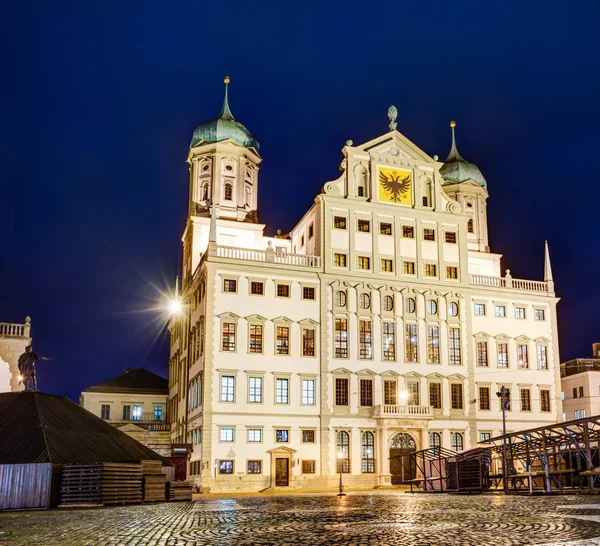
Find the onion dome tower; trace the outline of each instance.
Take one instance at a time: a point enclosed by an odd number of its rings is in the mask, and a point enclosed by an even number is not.
[[[488,240],[486,203],[488,196],[486,180],[480,170],[475,164],[467,162],[459,153],[456,145],[455,132],[456,122],[451,120],[452,141],[450,153],[439,170],[445,193],[460,203],[467,217],[467,237],[469,250],[474,250],[482,252],[489,252]]]

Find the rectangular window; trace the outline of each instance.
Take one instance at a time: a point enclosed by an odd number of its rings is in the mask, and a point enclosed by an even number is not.
[[[579,419],[579,410],[574,410],[574,418],[575,420]]]
[[[440,364],[439,339],[439,326],[428,325],[427,328],[428,335],[427,340],[428,358],[428,362],[434,364]]]
[[[372,359],[372,344],[371,325],[371,321],[359,320],[359,359]]]
[[[420,384],[416,380],[412,382],[407,382],[407,387],[408,397],[407,401],[409,405],[420,405]]]
[[[233,460],[219,460],[219,474],[233,474]]]
[[[479,303],[475,303],[475,315],[485,315],[486,313],[486,308],[485,304]]]
[[[276,404],[289,404],[289,379],[276,378]]]
[[[479,410],[491,410],[490,397],[490,387],[479,387]]]
[[[373,381],[369,379],[360,379],[360,406],[373,406]]]
[[[390,223],[382,223],[384,222],[380,223],[380,234],[383,235],[392,235],[392,224]]]
[[[361,469],[363,473],[374,473],[375,471],[374,435],[370,432],[365,432],[362,434],[361,457]]]
[[[124,405],[123,408],[123,420],[130,420],[131,418],[131,406],[129,405]]]
[[[247,463],[247,473],[250,474],[261,474],[262,472],[262,461],[260,460],[248,460]]]
[[[348,406],[348,378],[336,378],[335,381],[336,392],[335,393],[336,398],[335,402],[337,406]]]
[[[429,383],[429,405],[436,409],[442,409],[441,387],[441,383]]]
[[[547,353],[547,347],[544,345],[537,345],[537,351],[538,369],[543,370],[548,370]]]
[[[477,341],[477,365],[483,367],[488,367],[488,345],[487,341]]]
[[[347,255],[342,253],[334,253],[334,266],[337,267],[347,267]]]
[[[110,405],[106,404],[103,404],[101,407],[101,418],[105,420],[110,420]]]
[[[383,349],[383,361],[395,361],[395,324],[392,322],[383,322],[382,325]]]
[[[423,232],[423,236],[424,240],[429,241],[435,241],[435,229],[425,228]]]
[[[523,307],[515,307],[515,318],[518,319],[525,319],[525,308]]]
[[[385,380],[384,383],[384,405],[397,405],[397,381]]]
[[[249,403],[262,403],[263,377],[249,377]]]
[[[315,474],[316,470],[316,461],[314,460],[302,460],[302,474]]]
[[[309,300],[314,301],[315,299],[315,288],[313,287],[303,287],[302,295],[304,300]]]
[[[403,263],[403,270],[404,274],[408,274],[413,275],[415,274],[415,262],[405,261]]]
[[[427,276],[435,277],[437,273],[437,268],[435,264],[425,264],[424,267],[424,275]]]
[[[417,324],[405,324],[405,358],[406,362],[418,363],[418,343]]]
[[[302,442],[305,443],[315,443],[315,431],[313,430],[302,430]]]
[[[224,279],[224,281],[223,288],[224,292],[236,293],[237,291],[237,281],[233,279]]]
[[[402,226],[402,235],[404,238],[408,238],[413,239],[414,237],[414,227],[412,226]]]
[[[461,365],[461,341],[460,328],[449,328],[448,332],[449,338],[449,365]]]
[[[497,345],[498,363],[498,368],[509,368],[508,355],[508,344],[500,341]]]
[[[501,318],[506,317],[506,307],[503,305],[496,305],[495,310],[495,316]]]
[[[315,379],[302,379],[302,405],[315,405]]]
[[[584,388],[585,387],[581,386],[579,388],[579,396],[580,398],[584,397]]]
[[[248,442],[251,443],[257,443],[262,442],[262,429],[248,429]]]
[[[573,388],[573,399],[576,399],[577,397],[577,388],[575,388],[577,387]]]
[[[491,434],[488,432],[481,432],[480,435],[480,442],[486,442],[490,440]]]
[[[448,243],[452,244],[456,244],[457,239],[456,238],[456,232],[445,232],[445,242]]]
[[[451,383],[451,409],[462,410],[463,408],[463,384]]]
[[[521,411],[525,412],[526,410],[527,412],[531,411],[531,398],[530,389],[520,389],[520,391]]]
[[[335,327],[334,342],[335,358],[347,358],[348,356],[347,345],[348,341],[347,334],[347,319],[336,318],[334,321]]]
[[[339,229],[346,230],[347,228],[347,224],[346,217],[336,216],[334,216],[334,227],[335,229]]]
[[[263,349],[263,326],[259,325],[251,324],[249,327],[250,336],[249,345],[249,353],[262,353]]]
[[[262,282],[257,282],[253,281],[250,283],[251,293],[253,295],[264,295],[264,283]]]
[[[517,344],[518,369],[529,369],[528,358],[528,346],[525,344]]]
[[[550,397],[550,390],[546,389],[541,389],[540,391],[541,407],[541,411],[544,412],[550,412],[551,410]]]
[[[363,270],[369,270],[370,268],[370,257],[362,256],[358,256],[357,263],[357,268]]]
[[[367,220],[361,220],[359,219],[357,224],[358,226],[358,231],[361,232],[370,232],[370,222]]]
[[[277,326],[276,331],[276,353],[285,355],[289,354],[289,327],[283,327]]]
[[[231,352],[235,351],[236,345],[236,323],[222,323],[222,351]]]
[[[301,248],[303,248],[305,244],[305,239],[304,235],[301,236],[301,240],[300,244]]]
[[[289,430],[287,429],[278,429],[274,432],[276,432],[276,442],[288,443],[289,439]]]
[[[314,225],[315,224],[311,223],[308,228],[308,238],[311,239],[314,235]]]
[[[161,406],[154,406],[154,421],[162,421],[163,419],[163,407]]]
[[[359,186],[357,189],[357,194],[359,197],[363,197],[365,192],[364,193],[364,188],[363,186]]]
[[[384,272],[393,272],[393,261],[390,259],[381,259],[381,271]]]
[[[534,316],[535,320],[539,320],[541,321],[545,320],[545,310],[541,309],[535,309],[535,311]]]
[[[286,284],[277,284],[277,297],[281,297],[288,298],[290,297],[290,286]]]
[[[302,345],[302,356],[315,356],[315,329],[303,329]]]
[[[234,380],[235,382],[234,376],[221,376],[221,402],[234,402]]]
[[[234,428],[230,427],[222,427],[219,429],[220,435],[220,442],[233,442],[234,440]]]
[[[446,278],[455,280],[458,279],[458,267],[452,266],[447,266],[446,269]]]

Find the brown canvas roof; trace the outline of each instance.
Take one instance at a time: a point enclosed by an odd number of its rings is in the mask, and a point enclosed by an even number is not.
[[[169,389],[168,384],[168,380],[143,368],[138,368],[127,372],[117,377],[96,385],[87,388],[83,392],[107,392],[161,394],[168,395]]]
[[[0,464],[55,463],[61,464],[78,463],[122,462],[138,462],[142,460],[162,460],[164,465],[172,465],[169,461],[163,458],[155,452],[65,397],[29,391],[31,392],[0,393]]]

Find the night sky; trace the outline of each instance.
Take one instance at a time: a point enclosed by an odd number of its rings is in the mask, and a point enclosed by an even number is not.
[[[34,350],[55,360],[37,365],[40,389],[78,399],[81,389],[120,374],[126,366],[142,367],[167,375],[169,345],[160,312],[152,309],[161,291],[172,285],[179,269],[188,193],[187,149],[195,126],[217,115],[222,105],[224,75],[231,75],[230,103],[233,114],[260,139],[262,158],[259,189],[259,218],[269,233],[292,229],[326,181],[339,177],[340,151],[348,138],[358,144],[387,132],[387,107],[398,106],[398,130],[429,154],[446,158],[450,145],[449,120],[456,119],[460,154],[481,167],[489,188],[488,213],[491,251],[506,255],[502,263],[516,278],[543,279],[543,239],[549,239],[559,305],[561,360],[591,354],[591,343],[600,340],[598,317],[600,312],[597,153],[600,146],[600,79],[597,31],[600,7],[598,1],[486,2],[215,2],[37,2],[5,1],[0,8],[0,165],[1,205],[0,321],[21,322],[30,314]]]

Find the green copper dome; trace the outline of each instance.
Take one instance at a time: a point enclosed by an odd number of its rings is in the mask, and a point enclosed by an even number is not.
[[[198,126],[195,130],[190,145],[190,149],[202,143],[211,143],[223,141],[230,139],[244,147],[254,149],[257,153],[260,147],[256,137],[245,127],[234,118],[230,110],[228,103],[228,88],[229,78],[225,77],[226,86],[224,104],[219,116]]]
[[[465,161],[459,153],[456,146],[454,130],[456,123],[451,121],[452,135],[452,146],[449,155],[440,169],[440,174],[445,181],[456,183],[461,183],[468,180],[472,180],[484,188],[488,187],[486,181],[480,170],[475,164]]]

